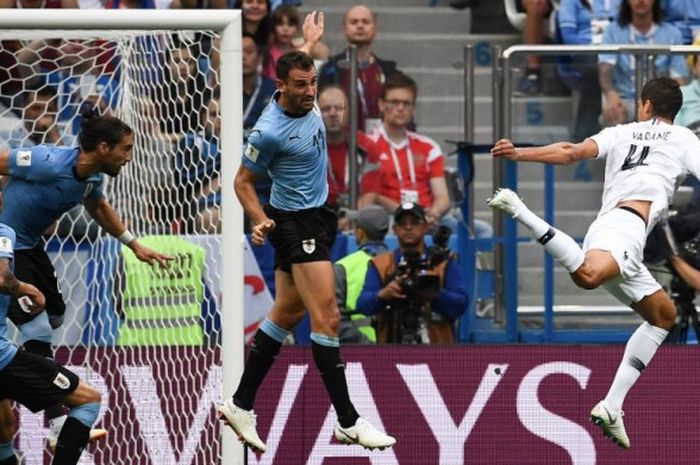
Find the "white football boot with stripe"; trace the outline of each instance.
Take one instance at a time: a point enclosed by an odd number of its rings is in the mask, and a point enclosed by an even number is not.
[[[388,447],[392,447],[396,442],[395,438],[379,431],[367,421],[360,417],[353,426],[346,428],[342,428],[340,424],[336,424],[335,431],[335,438],[342,443],[347,444],[357,444],[371,450],[376,449],[383,450]]]
[[[613,411],[605,400],[598,403],[592,410],[590,414],[591,421],[600,427],[604,435],[612,440],[616,444],[622,448],[627,449],[630,447],[630,442],[625,430],[623,419],[624,412],[620,411]]]

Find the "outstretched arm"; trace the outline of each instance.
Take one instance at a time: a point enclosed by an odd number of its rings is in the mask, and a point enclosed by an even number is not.
[[[495,158],[503,157],[515,161],[526,161],[556,164],[569,164],[577,161],[596,157],[598,153],[598,146],[593,140],[589,138],[578,144],[567,142],[561,142],[539,147],[534,147],[516,148],[510,140],[506,139],[502,139],[497,142],[491,150],[491,154]]]
[[[320,40],[324,31],[324,12],[313,11],[306,16],[302,29],[303,30],[304,42],[297,50],[310,54],[312,49]]]
[[[141,245],[138,241],[127,229],[112,206],[107,201],[103,196],[96,199],[90,197],[84,201],[84,205],[88,212],[103,229],[113,236],[117,238],[131,249],[138,259],[152,265],[155,261],[163,268],[167,267],[169,261],[173,260],[173,257],[157,252],[145,246]]]

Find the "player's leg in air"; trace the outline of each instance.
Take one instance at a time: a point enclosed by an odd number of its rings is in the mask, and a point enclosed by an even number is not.
[[[52,337],[53,331],[62,325],[65,312],[65,304],[59,288],[55,271],[53,265],[42,247],[38,246],[32,249],[16,251],[16,259],[15,274],[20,280],[31,283],[38,287],[46,297],[46,310],[36,315],[30,315],[23,311],[15,298],[11,301],[8,313],[10,320],[19,328],[23,341],[23,348],[29,352],[53,360]],[[54,449],[66,415],[64,405],[56,404],[45,409],[44,414],[49,427],[49,447]],[[97,428],[90,432],[90,442],[97,441],[107,436],[107,430]]]
[[[63,403],[70,409],[58,436],[52,465],[76,465],[84,448],[89,441],[93,425],[98,417],[101,400],[101,394],[86,383],[80,380],[77,388],[69,395],[63,399]]]
[[[0,402],[0,465],[19,465],[18,451],[15,451],[13,445],[13,440],[17,430],[17,427],[14,415],[10,403],[8,399],[2,399]]]
[[[314,360],[338,417],[338,423],[335,428],[335,437],[341,442],[349,444],[358,444],[368,449],[381,449],[393,446],[396,442],[395,438],[379,431],[357,413],[349,397],[345,373],[345,366],[340,357],[338,332],[340,317],[335,296],[334,272],[330,261],[316,261],[312,262],[294,264],[292,269],[294,281],[300,297],[311,316],[311,343]]]
[[[275,282],[276,296],[271,310],[256,333],[252,344],[238,388],[234,395],[223,403],[219,408],[220,415],[225,422],[231,426],[241,441],[258,452],[265,452],[266,446],[259,436],[256,430],[256,417],[253,410],[254,403],[257,392],[267,373],[272,366],[279,352],[284,341],[296,325],[302,318],[305,310],[302,302],[295,288],[293,279],[290,273],[277,269],[275,273]]]
[[[530,229],[533,235],[556,260],[570,272],[573,281],[580,287],[592,290],[604,284],[607,291],[623,303],[630,306],[646,320],[633,334],[627,344],[623,358],[606,398],[595,406],[591,412],[591,420],[601,427],[605,435],[622,448],[630,448],[630,442],[624,427],[622,405],[625,397],[644,369],[649,363],[675,323],[676,310],[672,302],[641,262],[646,235],[646,226],[643,219],[634,213],[617,208],[596,220],[589,229],[584,246],[586,252],[569,236],[554,228],[529,210],[516,193],[508,189],[499,189],[489,201],[489,205],[505,212]]]

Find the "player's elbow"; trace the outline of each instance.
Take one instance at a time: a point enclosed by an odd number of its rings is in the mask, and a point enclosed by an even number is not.
[[[560,157],[561,163],[566,165],[571,164],[579,160],[579,154],[577,149],[577,145],[569,142],[565,142],[561,144],[560,149],[561,156]]]

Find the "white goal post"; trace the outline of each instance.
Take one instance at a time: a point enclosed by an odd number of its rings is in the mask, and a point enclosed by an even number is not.
[[[204,392],[213,386],[219,399],[232,395],[243,368],[244,354],[244,258],[243,212],[233,192],[233,179],[240,160],[243,137],[242,120],[241,17],[238,10],[78,10],[13,9],[1,11],[3,52],[10,41],[18,41],[25,47],[33,41],[88,40],[110,44],[108,54],[116,56],[122,71],[114,74],[120,88],[119,97],[105,105],[135,129],[134,162],[123,169],[120,175],[107,181],[105,195],[137,235],[148,233],[150,215],[156,198],[151,185],[151,168],[138,159],[143,154],[158,159],[158,149],[141,147],[165,136],[150,134],[147,129],[159,124],[159,113],[149,114],[136,94],[142,86],[139,76],[150,74],[149,65],[160,66],[158,59],[151,61],[150,51],[138,51],[134,43],[140,40],[168,42],[172,34],[179,34],[191,42],[207,36],[219,53],[220,67],[209,88],[211,95],[219,89],[220,135],[219,139],[220,165],[216,172],[220,186],[221,229],[196,238],[208,254],[205,265],[218,282],[220,294],[203,298],[215,301],[220,324],[218,334],[190,365],[183,363],[189,355],[187,342],[178,347],[123,348],[111,341],[93,348],[82,331],[80,351],[54,338],[58,358],[114,398],[103,402],[102,427],[110,430],[110,422],[119,423],[121,429],[135,435],[152,434],[148,439],[139,438],[124,451],[118,450],[122,432],[111,437],[112,446],[101,451],[100,446],[89,447],[80,463],[93,465],[141,463],[134,454],[148,453],[152,464],[201,465],[218,454],[218,464],[243,464],[243,449],[228,428],[221,428],[223,439],[216,438],[212,444],[204,444],[205,430],[220,431],[203,422],[216,421],[212,410],[212,393],[207,397]],[[90,269],[80,286],[85,286],[84,297],[99,307],[101,302],[93,288],[104,264],[93,248],[81,248],[82,241],[68,247],[61,235],[55,234],[50,238],[58,245],[58,260],[53,260],[59,274],[69,268]],[[26,465],[44,464],[45,444],[40,436],[19,441],[25,452]],[[6,119],[22,120],[24,107],[7,95],[0,95],[0,127]],[[117,396],[123,402],[122,395],[129,399],[130,407],[122,412],[109,411]],[[108,275],[109,287],[127,286],[117,267],[113,277]],[[23,65],[22,91],[26,93],[31,80],[37,77]],[[178,376],[187,377],[202,374],[204,387],[179,381]],[[174,229],[157,236],[185,237],[198,235],[194,232]],[[148,372],[149,361],[173,362],[172,368],[163,366]],[[169,139],[175,144],[185,136],[185,131],[170,130]],[[85,262],[72,262],[71,254],[84,249]],[[185,410],[184,419],[170,415],[169,409]],[[207,105],[202,99],[196,111],[206,113]],[[95,368],[113,358],[115,366]],[[213,449],[202,456],[196,451],[203,447]],[[52,64],[41,79],[50,80]],[[116,300],[114,290],[107,292],[107,300]],[[172,159],[156,162],[172,168]],[[69,223],[70,233],[76,232],[76,222]],[[162,425],[174,435],[161,434]],[[114,322],[97,321],[100,328]],[[184,222],[195,222],[201,218],[189,217]],[[169,99],[176,101],[181,96],[172,94]],[[163,447],[170,448],[170,454],[161,452]],[[196,392],[192,398],[187,397],[191,390]],[[169,85],[155,80],[154,85]],[[175,266],[187,266],[177,260]],[[156,96],[151,103],[160,104]],[[107,239],[100,233],[97,240]],[[157,394],[157,401],[148,395]]]

